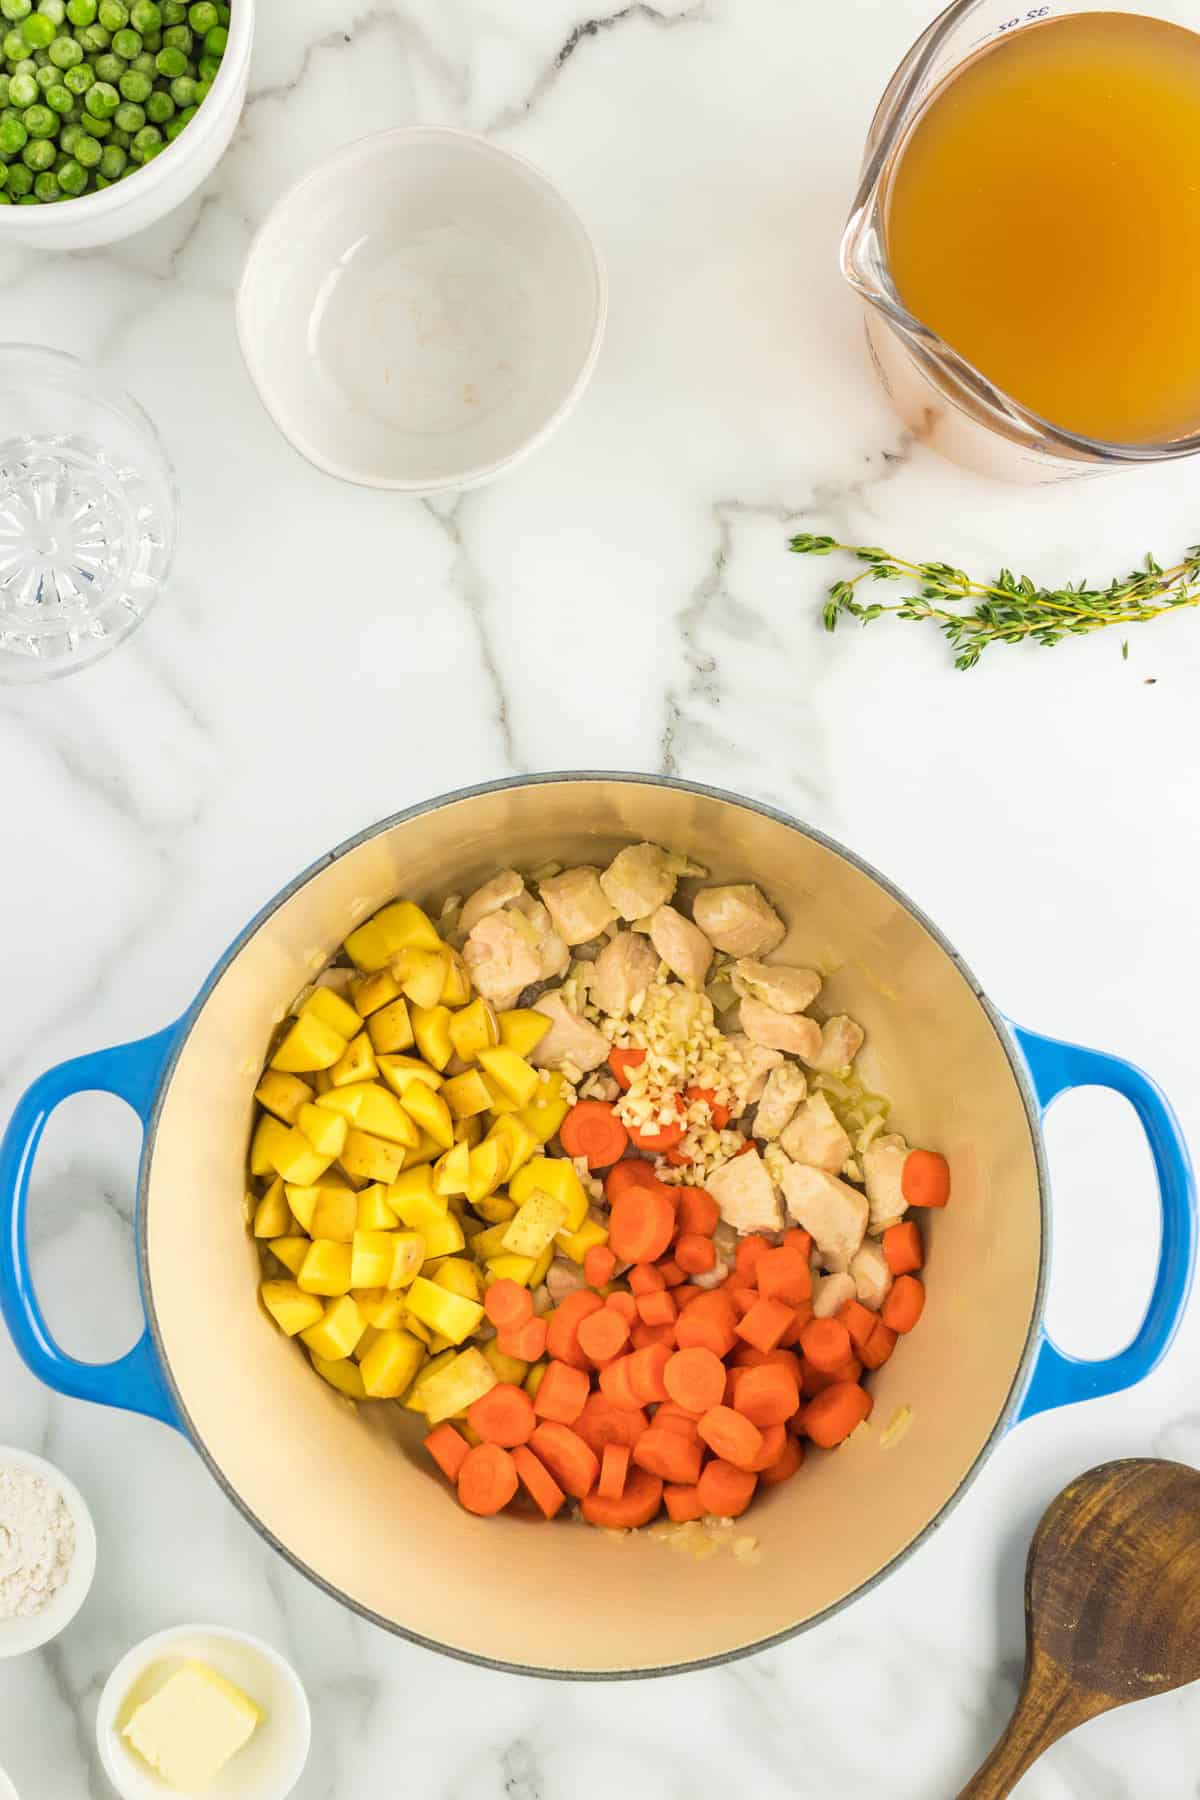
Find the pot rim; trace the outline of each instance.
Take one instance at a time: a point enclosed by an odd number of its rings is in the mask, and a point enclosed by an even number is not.
[[[772,805],[705,784],[670,776],[618,770],[565,770],[506,777],[449,791],[404,809],[364,829],[314,861],[276,893],[247,924],[219,959],[180,1019],[147,1122],[137,1184],[137,1249],[139,1280],[151,1339],[163,1378],[189,1440],[222,1491],[261,1539],[318,1588],[361,1618],[392,1635],[455,1660],[507,1674],[562,1681],[627,1681],[679,1675],[722,1666],[780,1645],[824,1623],[878,1586],[919,1550],[959,1505],[1006,1431],[1027,1382],[1041,1335],[1048,1273],[1049,1184],[1038,1102],[1018,1046],[1003,1016],[990,1001],[967,963],[938,927],[900,888],[852,850]],[[1027,1336],[1008,1393],[986,1442],[955,1489],[921,1531],[887,1563],[823,1610],[781,1631],[715,1655],[656,1667],[577,1671],[487,1657],[434,1640],[373,1611],[326,1580],[270,1531],[233,1487],[198,1434],[170,1366],[159,1325],[149,1274],[147,1215],[148,1178],[163,1104],[191,1031],[214,988],[249,941],[290,897],[333,863],[392,828],[464,800],[524,787],[595,781],[659,787],[717,800],[764,816],[800,833],[839,857],[880,886],[927,931],[965,979],[993,1029],[1013,1075],[1029,1127],[1038,1181],[1040,1232],[1038,1276]]]

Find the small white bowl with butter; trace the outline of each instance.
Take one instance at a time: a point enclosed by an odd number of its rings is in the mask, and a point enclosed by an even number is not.
[[[191,1800],[285,1800],[299,1779],[308,1757],[312,1721],[305,1691],[290,1664],[267,1643],[230,1628],[195,1623],[158,1633],[132,1648],[112,1672],[101,1695],[97,1716],[97,1743],[106,1774],[124,1800],[164,1800],[169,1795]]]

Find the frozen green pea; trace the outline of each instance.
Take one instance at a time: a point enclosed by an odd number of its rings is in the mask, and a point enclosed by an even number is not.
[[[0,73],[0,112],[9,105],[9,93],[11,77],[6,73]]]
[[[60,198],[60,184],[57,176],[51,169],[37,174],[34,185],[34,192],[37,198],[44,203],[52,203]]]
[[[78,123],[67,123],[62,129],[59,136],[59,145],[62,152],[67,155],[73,155],[77,144],[83,135]]]
[[[132,139],[129,153],[132,160],[136,162],[145,162],[148,150],[163,142],[162,132],[155,126],[147,124]]]
[[[161,126],[171,119],[177,110],[174,102],[167,93],[159,90],[150,96],[145,109],[148,121]]]
[[[196,80],[188,75],[182,75],[173,79],[170,84],[170,94],[177,107],[186,107],[195,103]]]
[[[130,66],[133,71],[144,74],[153,82],[157,75],[154,54],[143,49],[142,53],[133,60]]]
[[[21,163],[15,163],[9,166],[7,184],[8,192],[18,199],[22,194],[30,192],[32,188],[32,173]]]
[[[88,91],[84,98],[84,104],[87,112],[97,119],[109,119],[122,101],[116,86],[99,79]]]
[[[102,139],[107,138],[113,129],[111,117],[98,117],[85,110],[80,121],[81,128],[89,134]]]
[[[31,138],[40,139],[48,139],[54,135],[57,129],[57,122],[54,112],[43,104],[37,103],[28,107],[22,115],[22,120]]]
[[[58,115],[60,119],[64,117],[71,111],[74,104],[74,98],[66,87],[61,84],[55,84],[47,89],[44,97],[46,106]]]
[[[128,24],[128,10],[122,0],[100,0],[98,11],[98,18],[101,25],[110,32],[114,32]]]
[[[95,23],[98,7],[98,0],[67,0],[66,13],[68,19],[78,30]]]
[[[125,100],[140,105],[144,104],[153,89],[153,84],[148,77],[136,70],[128,70],[122,75],[118,84],[121,95]]]
[[[113,53],[123,59],[126,63],[130,63],[141,53],[143,45],[141,35],[129,26],[114,32],[112,46]]]
[[[105,142],[105,148],[110,144],[117,145],[127,151],[133,134],[123,129],[119,128],[114,125]]]
[[[91,168],[100,165],[106,145],[102,145],[98,140],[81,130],[80,136],[71,153],[84,168]]]
[[[163,46],[181,49],[186,54],[191,54],[193,48],[194,38],[190,28],[185,24],[165,26],[162,32]]]
[[[93,23],[79,31],[79,40],[86,54],[90,55],[107,50],[111,43],[111,34],[98,23]]]
[[[95,80],[95,73],[91,64],[83,61],[64,73],[63,83],[74,96],[82,96]]]
[[[28,15],[32,10],[32,0],[0,0],[0,15],[11,22],[18,22]]]
[[[87,169],[76,160],[69,158],[60,165],[55,172],[59,186],[66,195],[77,196],[84,192],[88,183]]]
[[[197,65],[197,73],[200,79],[206,81],[211,85],[219,72],[221,64],[221,59],[216,58],[205,55],[200,58]]]
[[[131,133],[141,128],[146,122],[146,114],[143,106],[127,101],[122,101],[113,116],[114,127]]]
[[[165,45],[156,55],[157,74],[169,80],[188,73],[188,59],[181,50]]]
[[[46,49],[56,36],[55,24],[49,17],[39,13],[31,13],[22,20],[19,29],[26,44],[32,49]]]
[[[60,35],[54,39],[49,48],[49,60],[58,68],[64,71],[84,61],[84,51],[74,36]]]
[[[135,0],[130,9],[130,25],[140,33],[159,30],[162,25],[162,16],[161,9],[156,0]]]
[[[142,33],[143,49],[153,54],[157,52],[162,46],[162,31],[157,29]]]
[[[96,81],[107,82],[111,85],[117,85],[128,67],[121,59],[110,53],[103,53],[95,58],[94,66]]]
[[[47,17],[60,29],[66,22],[66,11],[65,0],[39,0],[38,10],[42,15]]]
[[[9,71],[10,75],[27,75],[36,76],[38,65],[32,57],[24,57],[14,61]]]
[[[15,155],[23,149],[28,139],[28,134],[21,120],[10,116],[0,119],[0,153],[9,156]]]
[[[35,77],[39,90],[44,93],[49,86],[53,85],[61,79],[61,73],[52,64],[48,63],[37,68],[35,72]]]
[[[203,38],[203,50],[206,55],[221,58],[225,53],[228,42],[228,29],[218,24],[208,31]]]
[[[10,97],[12,105],[22,109],[35,103],[40,91],[35,77],[25,72],[11,76],[10,85]]]
[[[164,26],[186,22],[188,9],[187,0],[160,0],[160,4]]]
[[[196,84],[196,90],[194,103],[197,107],[207,98],[212,86],[212,81],[205,79],[199,79]]]
[[[125,149],[111,142],[104,145],[101,154],[99,166],[100,173],[108,180],[115,180],[119,178],[127,164],[128,160]]]
[[[210,30],[219,24],[219,16],[216,5],[210,0],[194,0],[188,11],[188,24],[201,38]]]
[[[9,74],[16,72],[15,66],[23,56],[25,48],[24,41],[18,29],[14,27],[5,33],[0,48],[3,52],[4,58],[9,65]]]
[[[0,162],[0,190],[3,190],[7,182],[9,172],[8,165]]]
[[[55,146],[48,138],[31,138],[24,147],[20,155],[25,166],[35,174],[51,168],[56,156]]]

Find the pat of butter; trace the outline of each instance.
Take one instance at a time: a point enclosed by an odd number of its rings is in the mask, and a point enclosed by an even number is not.
[[[244,1747],[265,1715],[247,1695],[202,1662],[190,1660],[171,1676],[157,1693],[137,1707],[121,1732],[132,1747],[167,1783],[184,1792],[203,1793],[230,1760]]]

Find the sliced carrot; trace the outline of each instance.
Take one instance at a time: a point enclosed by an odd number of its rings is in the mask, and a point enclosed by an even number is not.
[[[779,1340],[779,1347],[786,1349],[798,1344],[804,1328],[813,1316],[812,1302],[803,1302],[794,1309],[792,1322],[788,1325]]]
[[[669,1398],[663,1379],[663,1372],[673,1353],[666,1345],[654,1344],[648,1347],[635,1351],[629,1360],[629,1385],[641,1405],[660,1402]]]
[[[546,1319],[539,1317],[531,1317],[519,1325],[499,1330],[497,1338],[498,1347],[502,1353],[527,1362],[537,1362],[545,1351],[548,1330]]]
[[[871,1336],[866,1344],[860,1348],[861,1360],[867,1369],[874,1370],[882,1366],[888,1360],[894,1351],[897,1339],[897,1333],[888,1327],[881,1319],[877,1319]]]
[[[677,1304],[681,1311],[686,1307],[703,1298],[713,1290],[702,1288],[692,1283],[686,1283],[676,1294]]]
[[[634,1263],[651,1263],[666,1252],[675,1231],[675,1212],[670,1190],[660,1184],[657,1190],[640,1187],[631,1188],[612,1201],[609,1222],[609,1245],[620,1261]]]
[[[706,1514],[729,1518],[739,1517],[751,1503],[757,1484],[757,1476],[722,1459],[709,1461],[704,1469],[697,1484],[698,1496]]]
[[[566,1496],[547,1468],[527,1446],[519,1446],[512,1451],[512,1459],[521,1484],[547,1519],[553,1518],[565,1503]]]
[[[659,1405],[654,1414],[654,1428],[672,1431],[691,1442],[700,1443],[697,1416],[692,1413],[670,1401]]]
[[[628,1133],[610,1105],[598,1100],[589,1099],[577,1102],[566,1115],[559,1130],[560,1142],[571,1158],[585,1157],[590,1170],[608,1168],[621,1159],[629,1143]]]
[[[570,1425],[578,1419],[590,1392],[590,1380],[587,1372],[559,1361],[551,1360],[539,1385],[534,1402],[534,1409],[538,1418]]]
[[[702,1416],[698,1423],[699,1435],[718,1457],[743,1468],[758,1457],[762,1448],[762,1433],[752,1422],[729,1406],[722,1404],[711,1409]]]
[[[704,1513],[704,1506],[700,1499],[697,1486],[664,1485],[662,1498],[669,1516],[673,1522],[685,1523],[701,1518]]]
[[[916,1149],[909,1152],[904,1161],[901,1178],[901,1190],[904,1199],[910,1206],[941,1208],[946,1206],[950,1197],[950,1171],[947,1159],[938,1152]]]
[[[894,1277],[921,1270],[924,1261],[923,1248],[920,1231],[915,1221],[905,1220],[885,1229],[882,1238],[883,1254]]]
[[[533,1314],[532,1298],[527,1288],[510,1279],[505,1278],[493,1282],[487,1292],[484,1304],[487,1317],[499,1329],[520,1324],[529,1319]]]
[[[703,1274],[712,1270],[716,1263],[716,1253],[712,1238],[698,1233],[682,1232],[676,1239],[674,1250],[675,1259],[679,1267],[688,1274]]]
[[[619,1499],[624,1492],[631,1459],[631,1449],[627,1445],[611,1442],[604,1447],[596,1490],[599,1496],[606,1499]]]
[[[557,1309],[550,1321],[546,1338],[546,1348],[553,1359],[567,1363],[578,1369],[588,1369],[588,1360],[579,1345],[577,1333],[579,1323],[590,1314],[601,1309],[604,1303],[600,1296],[586,1288],[569,1294]]]
[[[903,1334],[912,1330],[920,1320],[925,1304],[925,1291],[922,1282],[914,1275],[904,1274],[896,1280],[883,1303],[880,1316],[885,1326],[895,1332]]]
[[[637,1466],[668,1481],[682,1485],[692,1485],[698,1480],[704,1457],[703,1446],[697,1441],[692,1441],[677,1433],[652,1425],[633,1448],[632,1457]]]
[[[667,1162],[671,1165],[677,1167],[686,1167],[693,1159],[692,1153],[678,1146],[670,1146],[663,1153]]]
[[[744,1369],[736,1388],[735,1408],[759,1428],[783,1423],[800,1409],[800,1393],[798,1384],[787,1370],[774,1365],[763,1365],[756,1368]]]
[[[619,1312],[606,1306],[584,1318],[577,1327],[577,1341],[582,1352],[594,1366],[600,1367],[624,1351],[629,1343],[630,1324]]]
[[[495,1444],[483,1443],[468,1450],[460,1468],[457,1486],[458,1500],[469,1511],[479,1516],[491,1516],[500,1512],[515,1495],[518,1484],[517,1469],[508,1451]]]
[[[656,1291],[663,1291],[666,1286],[665,1276],[656,1264],[648,1263],[637,1263],[629,1270],[627,1278],[631,1292],[638,1297]]]
[[[741,1344],[735,1351],[731,1360],[736,1368],[748,1368],[775,1365],[789,1371],[793,1379],[799,1384],[802,1373],[801,1359],[793,1351],[783,1348],[778,1348],[768,1351],[761,1351],[749,1345]]]
[[[449,1480],[456,1482],[463,1462],[470,1448],[450,1421],[445,1421],[433,1429],[423,1440],[424,1446]]]
[[[673,1258],[664,1258],[655,1265],[662,1276],[667,1288],[671,1289],[683,1285],[687,1279],[686,1273]]]
[[[732,1305],[724,1294],[700,1292],[681,1312],[676,1327],[676,1339],[680,1349],[704,1347],[719,1357],[726,1356],[737,1342],[735,1330],[736,1315]]]
[[[672,1351],[676,1348],[675,1323],[655,1325],[645,1323],[640,1320],[631,1328],[631,1342],[635,1351],[643,1350],[655,1345],[661,1345]]]
[[[828,1372],[837,1368],[852,1351],[850,1334],[842,1322],[834,1318],[814,1319],[803,1330],[800,1340],[804,1356],[817,1370]]]
[[[720,1219],[717,1203],[707,1191],[698,1187],[683,1187],[678,1190],[677,1215],[679,1232],[708,1237],[712,1236]]]
[[[759,1235],[749,1235],[741,1238],[737,1244],[735,1256],[735,1269],[740,1282],[744,1285],[753,1285],[758,1260],[772,1247],[765,1238]]]
[[[599,1375],[600,1392],[616,1408],[640,1414],[643,1402],[633,1389],[629,1378],[634,1355],[630,1354],[618,1358],[604,1366]]]
[[[661,1479],[633,1466],[629,1472],[622,1496],[615,1501],[591,1492],[582,1502],[582,1515],[587,1522],[599,1527],[617,1530],[638,1528],[654,1518],[661,1504],[663,1487]]]
[[[593,1245],[586,1253],[583,1266],[586,1282],[593,1288],[605,1287],[613,1278],[616,1266],[616,1257],[607,1245]]]
[[[812,1279],[808,1261],[795,1246],[783,1245],[766,1250],[757,1260],[755,1274],[759,1295],[776,1298],[793,1307],[812,1297]]]
[[[803,1365],[802,1392],[809,1399],[829,1387],[840,1383],[857,1381],[862,1373],[863,1365],[857,1356],[851,1353],[833,1369],[825,1371],[818,1369],[806,1360]]]
[[[606,1199],[610,1205],[622,1194],[635,1187],[646,1187],[671,1192],[657,1177],[650,1162],[640,1157],[627,1157],[610,1169],[604,1181]]]
[[[527,1442],[532,1434],[536,1421],[533,1402],[529,1394],[520,1386],[510,1383],[499,1383],[470,1405],[467,1415],[469,1424],[483,1443],[493,1443],[508,1449]]]
[[[716,1100],[715,1090],[690,1085],[684,1092],[687,1100],[693,1103],[704,1102],[708,1107],[712,1124],[716,1130],[722,1130],[728,1125],[731,1115],[729,1108]]]
[[[759,1455],[749,1467],[750,1472],[759,1473],[773,1465],[783,1452],[788,1438],[787,1427],[781,1423],[762,1426],[763,1446]]]
[[[783,1241],[784,1245],[799,1249],[806,1262],[811,1262],[813,1246],[813,1238],[809,1232],[798,1227],[788,1228],[784,1233]]]
[[[645,1324],[652,1326],[674,1326],[677,1315],[677,1308],[671,1295],[665,1289],[640,1295],[637,1302],[640,1320]]]
[[[808,1402],[801,1417],[801,1428],[819,1447],[832,1448],[839,1444],[869,1416],[872,1406],[871,1396],[857,1383],[841,1382],[829,1387]]]
[[[599,1468],[597,1457],[585,1440],[566,1423],[546,1420],[538,1424],[530,1441],[532,1448],[567,1494],[577,1499],[583,1499],[594,1487]]]
[[[725,1387],[726,1371],[720,1357],[708,1348],[694,1347],[679,1350],[668,1360],[663,1372],[663,1382],[670,1399],[682,1408],[694,1414],[702,1414],[722,1402]]]
[[[614,1047],[609,1053],[608,1064],[620,1087],[625,1091],[631,1086],[633,1077],[630,1071],[638,1067],[644,1062],[646,1055],[645,1048],[630,1048],[626,1049]]]
[[[846,1328],[856,1352],[861,1352],[863,1346],[868,1342],[877,1322],[876,1315],[854,1298],[846,1301],[838,1310],[836,1317]]]
[[[744,1341],[766,1351],[777,1347],[788,1328],[794,1322],[794,1309],[774,1297],[762,1297],[757,1299],[741,1319],[736,1328],[737,1335]]]
[[[765,1485],[775,1485],[787,1480],[795,1474],[803,1464],[804,1456],[803,1445],[793,1436],[787,1434],[785,1444],[777,1461],[768,1468],[759,1472],[759,1481]]]
[[[636,1148],[655,1154],[662,1154],[678,1146],[686,1133],[686,1119],[681,1118],[666,1123],[656,1120],[640,1127],[628,1126],[629,1138]],[[676,1095],[676,1107],[682,1116],[684,1110],[682,1100]]]
[[[609,1295],[605,1302],[606,1308],[614,1311],[631,1324],[638,1319],[636,1300],[633,1294],[625,1290],[617,1290]]]
[[[616,1443],[631,1447],[648,1425],[647,1415],[637,1406],[630,1408],[618,1407],[602,1390],[590,1394],[573,1428],[599,1457],[608,1443]]]
[[[730,1299],[739,1318],[744,1317],[757,1303],[758,1298],[756,1290],[752,1287],[734,1286],[728,1290]]]

